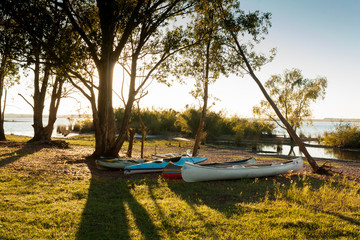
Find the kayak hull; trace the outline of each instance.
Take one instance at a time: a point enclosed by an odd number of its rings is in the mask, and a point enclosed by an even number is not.
[[[103,159],[97,160],[95,161],[97,165],[98,166],[102,167],[119,169],[123,169],[126,167],[131,166],[145,162],[145,159],[128,159],[115,158],[111,159]]]
[[[299,172],[303,169],[303,163],[302,158],[298,158],[291,161],[286,162],[282,163],[268,164],[238,165],[231,165],[224,167],[211,167],[198,165],[189,163],[185,163],[181,171],[181,174],[184,181],[189,182],[209,181],[216,180],[225,180],[247,178],[265,177],[270,176]]]
[[[171,162],[169,162],[163,170],[163,177],[169,179],[173,179],[182,178],[181,171],[181,170],[183,166],[176,165]],[[197,164],[201,166],[216,167],[225,167],[231,165],[238,165],[251,164],[255,164],[256,162],[257,161],[253,158],[248,158],[250,159],[246,159],[234,161],[225,162],[207,163],[202,164],[204,163]]]
[[[182,157],[177,161],[172,161],[169,159],[160,159],[149,162],[148,162],[127,167],[124,168],[124,174],[147,173],[162,172],[164,168],[170,161],[174,163],[176,165],[184,165],[185,162],[197,163],[205,161],[208,158],[204,157]]]

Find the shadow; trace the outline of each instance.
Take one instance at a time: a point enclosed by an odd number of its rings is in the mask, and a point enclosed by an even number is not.
[[[19,150],[13,151],[0,155],[0,167],[10,164],[18,160],[22,157],[26,155],[32,154],[39,151],[45,147],[42,145],[38,145],[30,143],[26,143],[8,142],[0,142],[0,147],[13,147],[20,148]]]
[[[234,181],[217,181],[205,182],[191,183],[191,187],[192,191],[188,191],[185,186],[190,183],[185,184],[179,181],[169,181],[168,184],[169,188],[183,199],[195,210],[195,205],[203,204],[224,214],[229,217],[236,212],[234,212],[238,203],[253,203],[263,201],[265,197],[269,194],[268,191],[273,195],[275,188],[271,180],[257,181],[253,179],[241,179]]]
[[[339,218],[352,224],[360,226],[360,222],[359,221],[349,217],[345,216],[341,214],[331,212],[327,211],[322,211],[327,214],[332,215]]]
[[[131,229],[137,229],[142,235],[142,239],[160,239],[157,228],[153,223],[146,209],[132,196],[131,191],[134,187],[130,180],[125,179],[120,171],[106,172],[107,176],[99,177],[103,174],[96,167],[93,159],[87,159],[86,162],[92,174],[87,199],[81,218],[79,229],[76,236],[77,239],[133,239]]]
[[[264,202],[265,199],[274,200],[276,192],[280,184],[288,189],[292,183],[292,182],[300,180],[297,175],[285,176],[287,175],[280,175],[266,178],[228,180],[191,183],[184,184],[184,182],[178,181],[168,181],[168,186],[172,191],[180,196],[192,206],[199,204],[203,204],[224,214],[228,217],[243,211],[248,211],[245,209],[239,208],[239,203],[255,203]],[[318,179],[309,177],[309,182],[313,189],[319,189],[321,186],[321,181]],[[188,184],[192,184],[192,191],[188,191],[186,185]]]

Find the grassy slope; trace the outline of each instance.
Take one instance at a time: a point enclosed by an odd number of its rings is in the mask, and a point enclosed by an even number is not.
[[[79,178],[44,170],[18,169],[6,166],[0,168],[0,239],[360,239],[360,187],[358,183],[337,177],[322,180],[305,175],[299,175],[260,179],[245,179],[234,181],[222,181],[188,184],[180,180],[168,181],[157,175],[112,179],[103,179],[89,176]],[[0,162],[4,155],[12,155],[11,150],[1,149]]]

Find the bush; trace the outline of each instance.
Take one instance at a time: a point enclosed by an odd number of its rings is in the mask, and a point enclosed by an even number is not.
[[[233,128],[233,130],[235,133],[235,141],[238,145],[241,141],[245,140],[256,140],[263,136],[267,136],[272,135],[272,132],[275,127],[276,126],[272,123],[267,122],[251,121],[244,119],[239,119],[236,124]]]
[[[324,139],[323,141],[325,145],[334,147],[345,148],[360,148],[360,130],[358,126],[353,126],[350,124],[339,124],[336,128],[336,130],[332,132],[325,132],[324,135]]]
[[[189,108],[182,112],[179,116],[176,122],[175,121],[175,126],[180,127],[181,131],[191,137],[195,137],[199,124],[201,116],[201,110],[199,109]],[[206,139],[214,139],[223,133],[226,125],[225,121],[225,117],[224,117],[222,112],[218,113],[212,111],[208,111],[206,117],[204,131]]]
[[[76,122],[73,127],[73,131],[81,133],[85,133],[94,132],[94,129],[93,120],[88,118]]]
[[[172,109],[165,110],[161,109],[160,110],[152,109],[151,110],[147,109],[141,109],[141,117],[146,127],[148,134],[167,134],[173,132],[180,132],[180,127],[177,127],[175,124],[178,114],[178,112]],[[134,108],[131,113],[130,126],[131,128],[135,128],[139,134],[141,128],[137,108]],[[120,128],[124,115],[124,109],[120,108],[115,110],[115,118],[117,129],[121,129]]]

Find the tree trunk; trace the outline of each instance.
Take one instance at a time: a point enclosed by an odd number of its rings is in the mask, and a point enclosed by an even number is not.
[[[146,137],[146,130],[145,130],[146,128],[144,122],[142,120],[141,113],[139,105],[139,101],[138,104],[138,112],[139,120],[141,127],[142,138],[141,141],[141,158],[145,157],[144,156],[143,151],[144,153],[144,144]]]
[[[42,119],[43,121],[43,112],[46,92],[50,71],[50,66],[45,66],[43,79],[40,82],[40,50],[39,48],[35,55],[35,60],[36,58],[34,73],[34,94],[33,98],[34,102],[33,109],[33,119],[34,137],[28,142],[32,142],[44,140],[49,140],[43,133],[44,129]],[[41,83],[41,88],[40,86]]]
[[[132,59],[130,78],[130,84],[129,88],[128,99],[125,108],[124,115],[121,126],[119,131],[119,135],[109,151],[108,154],[113,155],[117,155],[121,148],[126,138],[128,128],[131,116],[131,113],[134,101],[135,101],[135,97],[137,93],[135,89],[135,84],[137,68],[137,61],[139,52],[133,54]]]
[[[319,167],[316,162],[311,156],[308,152],[304,144],[300,138],[299,138],[294,130],[291,126],[286,120],[283,116],[280,111],[267,92],[260,81],[254,73],[251,66],[248,61],[235,35],[232,31],[228,31],[232,36],[235,42],[241,56],[244,61],[251,76],[257,84],[265,97],[272,107],[281,121],[283,123],[290,135],[294,140],[304,154],[312,168],[314,172],[319,172],[323,170],[319,168]]]
[[[1,66],[0,71],[0,141],[6,141],[6,138],[4,128],[4,117],[6,102],[6,93],[4,99],[4,104],[2,109],[2,101],[4,89],[5,71],[6,62],[7,60],[7,56],[6,54],[2,54]]]
[[[205,122],[207,110],[208,98],[208,91],[209,75],[210,55],[210,48],[211,42],[212,41],[208,40],[206,48],[206,60],[205,73],[204,86],[203,105],[202,113],[196,135],[192,154],[193,156],[197,156],[198,154],[198,150],[200,146],[202,136],[204,127],[205,127]]]
[[[132,155],[133,146],[134,138],[136,131],[135,133],[135,129],[131,128],[129,128],[129,144],[127,153],[127,157],[131,157]]]
[[[115,62],[108,60],[103,62],[99,70],[99,79],[98,108],[97,114],[98,122],[98,128],[95,132],[96,136],[95,135],[96,140],[95,153],[93,154],[100,156],[106,156],[117,157],[118,153],[111,152],[115,142],[115,136],[116,132],[114,115],[112,103],[113,70],[114,68]]]
[[[2,109],[2,107],[3,85],[4,87],[3,80],[4,82],[3,75],[4,74],[0,74],[0,87],[1,85],[0,92],[0,141],[6,141],[6,138],[4,128],[4,114],[6,99],[6,93],[4,99],[4,104]]]
[[[42,135],[44,135],[43,138],[49,141],[51,140],[51,137],[54,129],[54,125],[56,121],[57,117],[57,113],[62,95],[62,88],[64,81],[60,76],[56,76],[55,82],[52,91],[50,106],[49,111],[49,117],[47,126],[43,129],[43,131]]]

